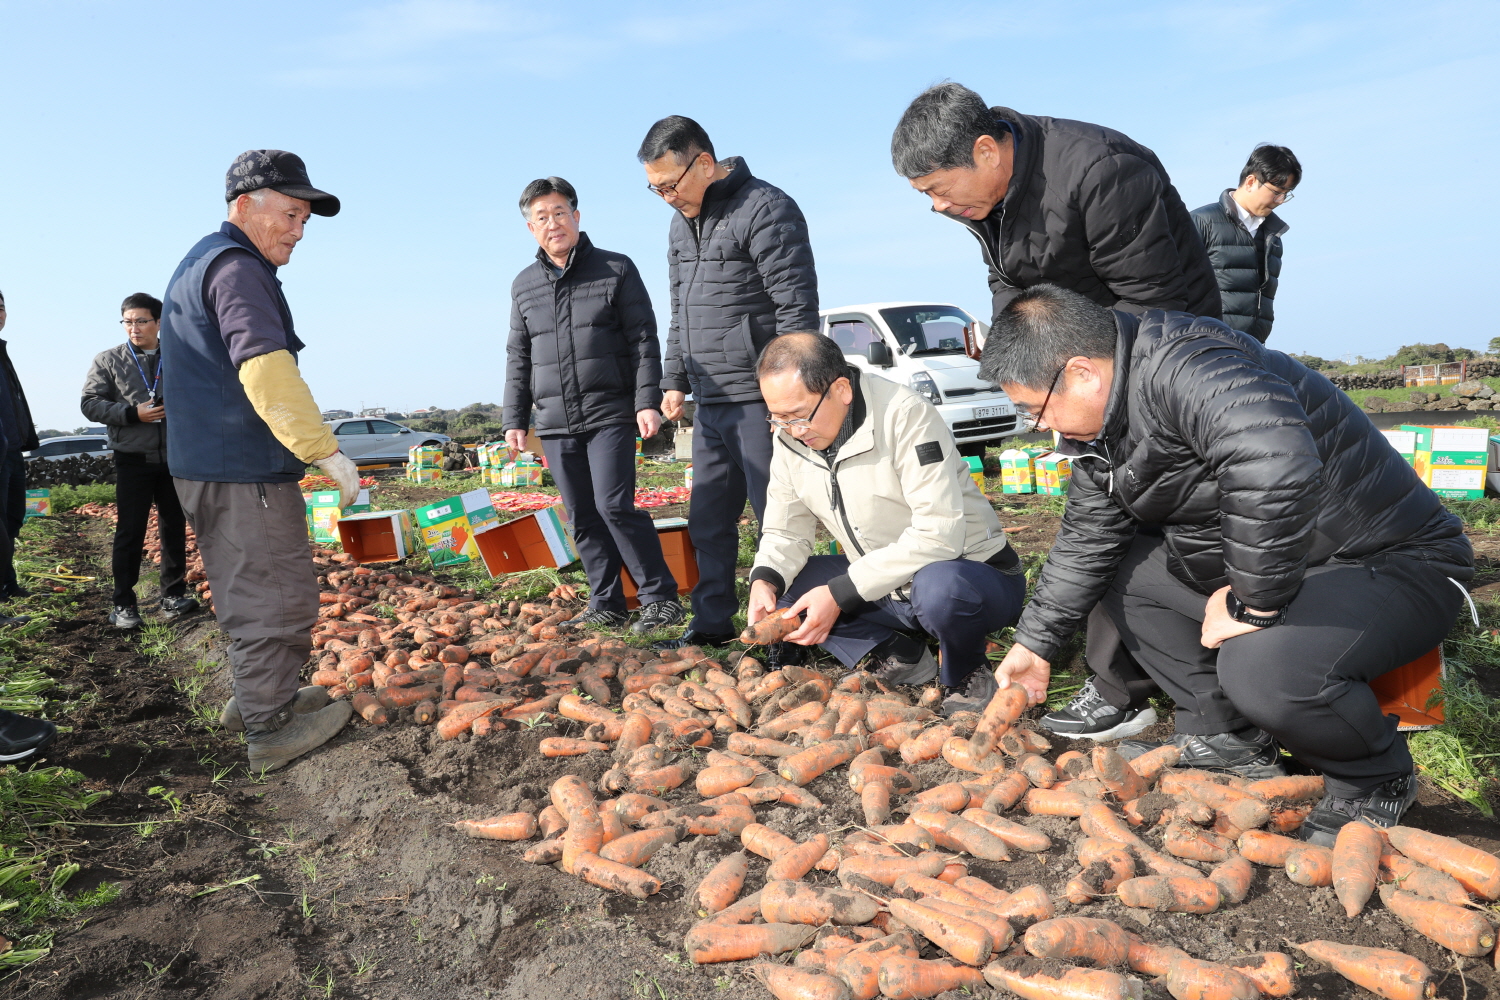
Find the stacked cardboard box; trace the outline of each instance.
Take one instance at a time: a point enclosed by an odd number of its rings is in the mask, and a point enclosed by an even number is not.
[[[1441,497],[1452,499],[1478,499],[1483,497],[1490,464],[1490,439],[1488,430],[1482,427],[1403,425],[1395,432],[1386,432],[1387,439],[1406,458],[1407,434],[1411,435],[1409,461],[1421,479]]]
[[[1002,494],[1024,494],[1036,492],[1036,472],[1035,463],[1037,459],[1050,453],[1051,449],[1044,447],[1033,446],[1024,448],[1006,450],[999,455],[1001,468]]]
[[[1070,481],[1071,471],[1070,459],[1056,452],[1052,452],[1035,459],[1036,493],[1044,495],[1066,495]]]

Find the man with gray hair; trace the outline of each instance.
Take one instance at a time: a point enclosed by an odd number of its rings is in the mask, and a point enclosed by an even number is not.
[[[1000,685],[1022,684],[1033,704],[1045,701],[1052,660],[1096,603],[1109,615],[1132,654],[1176,703],[1176,736],[1182,764],[1258,778],[1282,774],[1277,744],[1325,777],[1326,795],[1302,826],[1303,839],[1331,845],[1340,826],[1358,818],[1385,828],[1398,822],[1418,793],[1411,759],[1393,716],[1385,716],[1368,682],[1427,653],[1442,641],[1466,598],[1461,582],[1474,576],[1474,554],[1461,525],[1352,402],[1323,376],[1213,319],[1159,310],[1110,312],[1078,294],[1044,284],[1017,293],[1000,314],[984,348],[980,375],[998,384],[1045,429],[1063,436],[1059,451],[1072,457],[1072,478],[1061,529],[997,676]],[[1129,759],[1156,744],[1126,740],[1119,749]]]
[[[326,690],[313,686],[298,690],[297,678],[310,653],[319,599],[299,481],[311,463],[338,483],[343,505],[352,504],[360,486],[357,468],[341,451],[297,367],[297,356],[305,345],[297,336],[276,270],[288,263],[311,214],[334,216],[341,208],[337,198],[312,186],[301,158],[282,150],[251,150],[239,155],[226,174],[227,222],[192,247],[168,283],[160,334],[169,467],[188,520],[195,530],[219,623],[229,635],[234,695],[220,719],[228,729],[245,731],[251,770],[275,770],[332,738],[353,714],[347,700],[329,704]]]
[[[659,649],[691,644],[720,645],[733,641],[732,617],[739,605],[736,590],[738,527],[747,499],[758,520],[762,519],[772,446],[765,424],[766,408],[755,377],[755,357],[776,335],[819,327],[817,283],[807,224],[791,196],[753,175],[741,156],[717,161],[710,139],[697,121],[672,115],[653,124],[638,152],[651,191],[676,210],[670,226],[668,256],[672,319],[665,350],[662,412],[667,419],[679,420],[689,391],[695,400],[693,443],[694,495],[687,520],[701,576],[692,593],[693,621],[682,637],[657,643]]]
[[[924,684],[940,674],[925,637],[934,637],[940,646],[944,713],[984,710],[997,688],[985,661],[986,637],[1014,621],[1025,595],[1025,576],[992,507],[975,485],[945,422],[932,404],[911,388],[849,368],[835,341],[815,333],[793,333],[774,339],[761,354],[757,372],[776,440],[763,531],[751,574],[748,619],[752,625],[779,606],[806,619],[785,641],[802,646],[820,644],[851,669],[868,655],[875,677],[886,684]],[[842,555],[814,555],[815,532],[819,523],[839,543]]]

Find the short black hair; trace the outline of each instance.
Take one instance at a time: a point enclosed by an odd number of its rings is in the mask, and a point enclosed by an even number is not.
[[[578,208],[578,199],[576,191],[572,184],[557,175],[533,180],[524,188],[519,201],[520,212],[527,217],[531,203],[539,198],[552,194],[558,194],[566,199],[575,212]]]
[[[713,144],[702,126],[692,119],[684,116],[674,115],[659,120],[650,127],[637,153],[638,159],[642,164],[654,162],[670,152],[679,165],[683,165],[705,152],[716,160]]]
[[[1071,357],[1114,358],[1119,334],[1111,312],[1081,294],[1046,283],[1025,288],[1002,309],[986,339],[979,372],[980,378],[996,385],[1015,384],[1036,390],[1048,388]]]
[[[845,359],[842,349],[833,339],[814,332],[786,333],[773,338],[761,352],[757,365],[757,378],[762,379],[794,369],[807,390],[822,395],[837,379],[851,377],[852,372]]]
[[[1261,183],[1272,185],[1283,190],[1290,190],[1296,187],[1302,178],[1302,167],[1290,148],[1263,143],[1255,147],[1240,174],[1240,185],[1253,174]]]
[[[974,168],[973,147],[979,138],[987,134],[1001,142],[1009,130],[997,126],[995,115],[979,94],[958,83],[946,81],[929,88],[915,98],[904,112],[893,133],[891,144],[892,162],[898,174],[909,179],[927,175],[938,169]]]
[[[146,309],[150,310],[153,320],[160,321],[164,304],[158,299],[144,292],[137,292],[126,297],[121,304],[121,314],[130,309]]]

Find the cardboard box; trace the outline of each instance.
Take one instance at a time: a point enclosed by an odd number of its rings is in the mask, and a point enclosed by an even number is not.
[[[513,487],[532,486],[543,486],[543,468],[530,453],[523,453],[511,468],[511,481],[509,485]]]
[[[421,541],[435,568],[463,563],[480,557],[474,538],[479,531],[498,523],[498,516],[487,490],[480,488],[418,508],[412,514]]]
[[[696,553],[688,533],[688,523],[685,518],[675,517],[654,520],[663,554],[677,586],[678,595],[689,593],[699,580]],[[622,567],[621,576],[627,609],[634,609],[640,606],[637,585],[627,568]]]
[[[1489,461],[1489,433],[1486,428],[1476,427],[1409,425],[1403,424],[1398,430],[1414,432],[1415,436],[1415,453],[1419,456],[1426,454],[1425,464],[1429,466],[1455,466],[1466,465],[1487,466]]]
[[[1430,729],[1444,722],[1445,716],[1441,701],[1442,681],[1445,675],[1445,667],[1440,646],[1414,661],[1376,678],[1369,684],[1380,701],[1382,714],[1395,714],[1399,720],[1399,731],[1409,731]]]
[[[440,446],[418,445],[409,449],[408,456],[408,468],[440,468],[443,458],[443,450]]]
[[[1456,466],[1433,465],[1428,468],[1425,480],[1430,487],[1438,496],[1450,499],[1472,500],[1482,498],[1486,487],[1487,471],[1485,467],[1468,465]]]
[[[1416,433],[1410,430],[1392,429],[1380,432],[1408,464],[1413,464],[1416,450]]]
[[[41,488],[25,490],[25,508],[23,520],[38,517],[50,516],[51,507],[50,494],[50,488]]]
[[[966,456],[965,460],[972,479],[982,495],[985,491],[985,487],[983,465],[983,456]]]
[[[1034,457],[1026,451],[1021,449],[1009,449],[1002,452],[999,457],[1001,469],[1002,494],[1029,494],[1036,492],[1035,481]]]
[[[492,524],[476,532],[474,539],[478,554],[491,577],[543,567],[561,568],[578,560],[578,554],[567,526],[566,514],[560,503],[501,524]]]
[[[1070,459],[1054,451],[1035,460],[1036,492],[1043,495],[1065,495],[1069,486],[1071,471]]]
[[[310,537],[316,542],[325,544],[339,542],[337,525],[342,516],[370,511],[371,507],[368,490],[361,489],[357,495],[355,503],[345,508],[339,506],[340,494],[339,490],[319,491],[304,495]]]
[[[344,515],[337,522],[338,539],[344,551],[360,563],[374,563],[396,561],[423,550],[410,512],[405,510],[392,511],[373,511]]]
[[[693,466],[689,463],[684,470],[684,487],[690,491],[693,489],[694,475]]]

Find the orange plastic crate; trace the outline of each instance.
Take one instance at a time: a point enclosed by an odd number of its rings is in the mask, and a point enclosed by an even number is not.
[[[1370,686],[1379,699],[1383,713],[1399,716],[1401,732],[1429,729],[1444,722],[1445,717],[1441,699],[1441,688],[1444,669],[1441,645],[1416,660],[1376,678]]]

